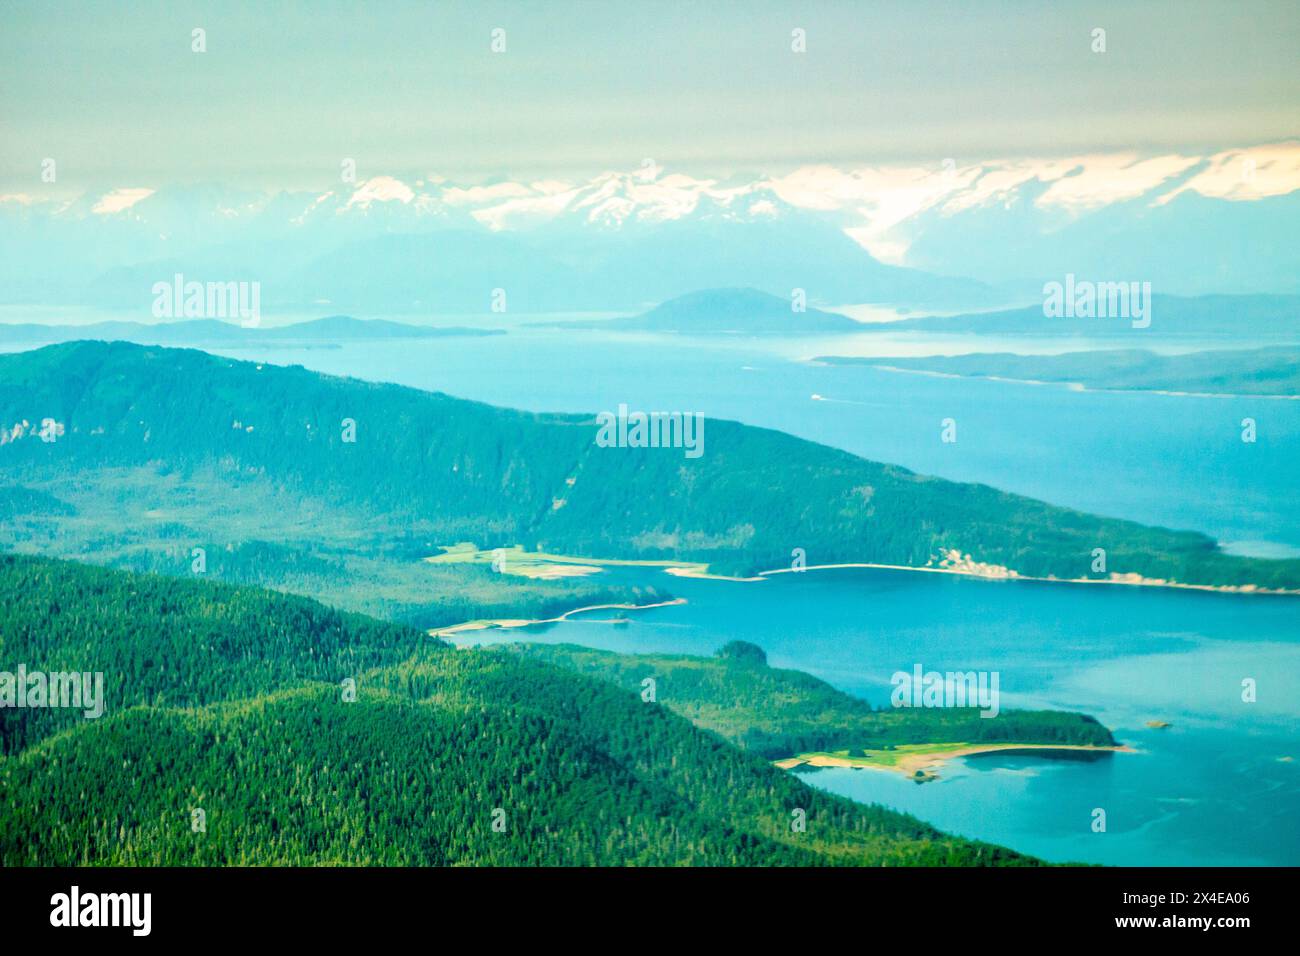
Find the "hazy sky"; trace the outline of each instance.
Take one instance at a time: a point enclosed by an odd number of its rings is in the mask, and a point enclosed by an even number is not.
[[[355,157],[361,175],[441,173],[456,178],[556,175],[638,167],[645,158],[698,174],[757,173],[810,162],[865,163],[1066,155],[1107,150],[1206,150],[1294,138],[1300,130],[1300,3],[1283,2],[1177,2],[783,3],[663,2],[423,3],[113,3],[4,3],[0,14],[0,187],[19,190],[38,183],[42,158],[56,158],[61,185],[160,185],[180,181],[295,187],[336,181],[341,159]],[[791,52],[791,30],[806,29],[807,53]],[[207,53],[190,51],[194,27],[206,29]],[[506,53],[491,52],[491,30],[505,29]],[[1095,27],[1106,29],[1106,53],[1091,52]]]

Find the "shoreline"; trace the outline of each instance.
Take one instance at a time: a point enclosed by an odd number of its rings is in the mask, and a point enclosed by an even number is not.
[[[944,553],[944,560],[953,563],[948,566],[915,566],[870,562],[848,562],[812,565],[797,569],[786,567],[760,571],[748,576],[711,573],[708,562],[660,560],[614,559],[535,553],[528,557],[539,565],[552,564],[553,568],[533,568],[528,577],[546,579],[566,577],[575,572],[584,575],[601,572],[607,567],[633,567],[656,568],[673,577],[743,583],[759,582],[778,574],[802,573],[809,571],[865,569],[945,574],[990,581],[1024,581],[1041,583],[1165,588],[1237,595],[1300,596],[1300,589],[1268,588],[1252,584],[1234,585],[1193,584],[1144,577],[1136,573],[1121,574],[1115,571],[1107,578],[1068,578],[1022,574],[1010,568],[973,561],[954,550]],[[453,563],[443,555],[422,559],[431,563]],[[532,623],[553,623],[562,617]],[[568,613],[576,613],[590,608],[578,608]]]
[[[706,566],[672,566],[664,568],[664,573],[677,577],[705,580],[713,580],[735,582],[755,582],[764,580],[762,575],[770,572],[759,572],[759,576],[734,576],[709,573]]]
[[[989,753],[1039,751],[1045,756],[1054,752],[1116,753],[1136,753],[1134,749],[1126,745],[1084,745],[1017,743],[995,743],[991,744],[954,744],[947,750],[919,752],[877,751],[872,753],[896,756],[894,763],[885,763],[870,757],[851,757],[825,753],[808,753],[773,761],[773,765],[786,771],[800,766],[817,767],[840,767],[854,769],[870,769],[897,773],[917,782],[927,782],[940,779],[935,770],[952,759]]]
[[[675,598],[670,600],[641,605],[625,603],[610,603],[591,605],[570,609],[555,617],[543,619],[478,619],[440,628],[430,628],[426,632],[429,636],[441,638],[447,635],[481,630],[504,629],[520,629],[536,625],[566,622],[571,616],[588,611],[603,610],[643,610],[655,608],[682,605],[688,603],[685,598]],[[615,623],[615,621],[595,621],[594,623]]]
[[[946,372],[934,369],[911,368],[870,362],[827,362],[820,356],[810,360],[826,367],[849,366],[867,367],[896,374],[911,374],[937,378],[984,381],[1033,386],[1062,387],[1069,391],[1099,394],[1142,394],[1172,397],[1218,399],[1257,399],[1291,401],[1300,400],[1300,395],[1269,393],[1236,393],[1187,391],[1168,388],[1130,388],[1089,385],[1083,382],[1068,380],[1046,380],[1024,379],[992,375],[981,375]]]
[[[1047,576],[1023,575],[1008,569],[1001,569],[1001,573],[991,573],[961,568],[921,567],[862,562],[850,562],[821,565],[809,565],[802,569],[782,568],[758,572],[759,579],[778,574],[800,573],[819,570],[856,569],[911,571],[954,575],[992,581],[1021,581],[1064,584],[1114,585],[1138,587],[1168,588],[1243,595],[1300,596],[1300,589],[1273,589],[1250,585],[1213,585],[1191,584],[1144,578],[1137,575],[1107,578],[1062,578]],[[728,580],[751,581],[755,578],[732,578]]]

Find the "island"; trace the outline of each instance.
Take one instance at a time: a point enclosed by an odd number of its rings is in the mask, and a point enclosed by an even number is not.
[[[555,327],[572,328],[598,328],[625,331],[651,331],[676,333],[743,334],[770,333],[796,334],[857,332],[863,330],[863,324],[847,316],[807,306],[796,307],[795,301],[750,288],[724,288],[696,291],[672,298],[642,314],[599,321],[554,323]]]

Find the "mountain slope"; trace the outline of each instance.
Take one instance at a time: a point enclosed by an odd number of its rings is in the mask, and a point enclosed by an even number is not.
[[[1300,585],[1300,561],[1247,559],[1222,554],[1208,537],[1092,516],[988,488],[929,478],[765,429],[709,420],[703,456],[688,459],[681,448],[600,447],[593,418],[516,412],[406,388],[327,377],[306,370],[244,363],[201,353],[118,344],[74,343],[0,358],[0,458],[12,481],[128,521],[156,525],[160,516],[202,513],[205,533],[230,535],[231,515],[254,524],[262,537],[332,534],[333,526],[361,529],[374,521],[429,546],[468,541],[490,548],[512,545],[594,557],[705,561],[730,572],[786,567],[793,547],[805,548],[809,564],[864,562],[921,567],[989,565],[1032,576],[1070,578],[1130,574],[1191,584],[1294,588]],[[54,442],[40,440],[40,423],[49,418],[63,430]],[[1091,575],[1095,548],[1106,549],[1107,572]],[[76,524],[64,521],[56,527],[75,538]]]
[[[0,612],[0,652],[33,670],[66,668],[105,674],[107,713],[95,720],[64,710],[4,709],[5,741],[22,740],[22,750],[0,757],[0,865],[383,864],[387,865],[956,864],[1033,862],[1003,849],[945,836],[912,818],[821,793],[669,712],[604,682],[506,655],[454,650],[415,631],[334,612],[313,602],[254,589],[137,576],[63,562],[0,555],[0,586],[15,599]],[[789,827],[795,810],[806,813],[806,831]],[[356,681],[356,700],[347,700],[341,682]]]

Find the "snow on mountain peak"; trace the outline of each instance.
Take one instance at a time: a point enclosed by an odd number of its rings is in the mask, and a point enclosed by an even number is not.
[[[99,215],[107,215],[123,211],[154,194],[155,190],[151,188],[117,188],[102,196],[91,209],[92,213]]]
[[[346,207],[358,206],[367,207],[373,202],[390,202],[395,201],[405,204],[410,204],[415,197],[414,189],[394,177],[380,175],[363,181],[348,200]]]

